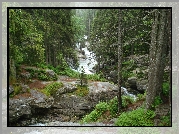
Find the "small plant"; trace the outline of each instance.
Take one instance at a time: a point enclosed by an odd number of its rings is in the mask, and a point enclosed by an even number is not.
[[[128,104],[132,104],[134,101],[134,99],[133,98],[129,96],[124,96],[123,94],[122,99],[122,107],[126,107]]]
[[[108,108],[108,104],[105,102],[101,102],[97,104],[95,108],[95,109],[101,113],[105,112]]]
[[[117,114],[118,110],[118,103],[117,96],[115,97],[108,102],[108,110],[109,110],[111,115],[114,116]]]
[[[78,96],[84,97],[85,96],[89,93],[88,87],[87,86],[83,86],[77,85],[77,90],[72,93]]]
[[[107,110],[108,106],[109,105],[105,102],[101,102],[97,104],[95,108],[91,113],[87,115],[82,119],[81,123],[85,123],[94,122],[98,120],[99,118],[99,116],[100,118],[102,114]]]
[[[146,96],[146,92],[143,94],[137,94],[137,100],[145,100]]]
[[[154,100],[154,103],[152,105],[153,108],[157,108],[155,107],[159,105],[162,103],[162,100],[160,96],[156,96]]]
[[[166,97],[169,93],[169,86],[170,86],[168,82],[164,82],[162,85],[162,92]]]
[[[50,84],[45,87],[45,88],[41,91],[48,96],[52,96],[56,93],[59,88],[63,87],[63,84],[58,82],[54,82]]]
[[[139,108],[130,112],[124,112],[120,115],[115,123],[116,126],[152,126],[154,125],[152,120],[155,116],[155,112],[150,110],[147,110],[146,112],[146,110],[142,108]]]
[[[162,116],[161,119],[161,123],[160,121],[159,126],[169,126],[170,124],[170,116]]]

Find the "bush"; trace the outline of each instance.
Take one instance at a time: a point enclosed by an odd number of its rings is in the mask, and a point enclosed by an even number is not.
[[[154,103],[152,105],[153,108],[157,108],[155,107],[159,105],[162,103],[162,100],[160,96],[156,96],[154,100]]]
[[[58,82],[54,82],[50,84],[45,87],[42,91],[42,92],[48,96],[53,96],[57,91],[60,87],[63,87],[63,84]]]
[[[123,95],[122,98],[122,107],[126,107],[128,104],[132,104],[134,101],[134,99],[132,97]]]
[[[109,110],[111,115],[114,116],[117,114],[118,110],[118,102],[117,97],[115,97],[109,101],[108,104],[108,110]]]
[[[108,108],[108,104],[105,102],[101,102],[97,104],[95,108],[95,109],[101,113],[105,112]]]
[[[107,110],[108,106],[109,105],[105,102],[101,102],[97,104],[95,108],[91,113],[87,115],[82,119],[81,123],[86,123],[93,122],[97,121],[102,114]]]
[[[88,87],[87,86],[83,86],[77,85],[77,90],[72,93],[78,96],[84,97],[85,96],[89,93]]]
[[[150,110],[147,110],[146,112],[146,110],[142,108],[139,108],[130,112],[124,112],[120,115],[115,123],[116,126],[153,126],[154,124],[152,120],[155,116],[155,112]]]
[[[169,93],[169,88],[170,86],[168,82],[164,82],[162,85],[162,93],[167,96]]]

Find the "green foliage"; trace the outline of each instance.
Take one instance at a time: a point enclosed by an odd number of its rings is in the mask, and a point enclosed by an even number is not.
[[[14,83],[13,86],[14,92],[11,93],[9,97],[11,98],[14,97],[14,96],[19,94],[20,92],[21,94],[22,89],[21,85],[18,83]]]
[[[120,115],[115,123],[116,126],[152,126],[154,125],[152,120],[155,116],[155,112],[150,110],[147,110],[146,112],[146,110],[142,108],[139,108],[130,112],[124,112]]]
[[[83,86],[77,85],[77,90],[72,93],[78,96],[84,97],[85,96],[89,93],[89,90],[87,86]]]
[[[132,104],[134,101],[134,99],[132,97],[123,95],[122,98],[122,107],[126,107],[128,104]]]
[[[97,121],[97,120],[102,114],[102,113],[96,110],[93,110],[90,114],[86,115],[82,120],[81,123],[86,123],[93,122]]]
[[[38,63],[43,63],[45,58],[44,55],[45,50],[42,46],[41,44],[38,44],[34,45],[29,45],[25,47],[23,51],[24,51],[25,55],[24,53],[24,63],[28,64],[29,65],[36,65]]]
[[[46,81],[57,80],[57,75],[56,75],[53,77],[48,76],[45,70],[40,68],[26,68],[26,72],[27,71],[31,74],[31,78],[38,78],[40,80]],[[41,66],[40,64],[39,66]]]
[[[169,86],[170,86],[168,82],[164,82],[162,85],[162,93],[167,96],[169,93]]]
[[[96,110],[102,113],[106,111],[108,108],[108,104],[105,102],[101,102],[99,103],[95,106],[95,108]]]
[[[63,87],[63,84],[58,82],[54,82],[50,84],[45,87],[45,88],[41,91],[48,96],[52,96],[56,93],[59,88]]]
[[[118,110],[118,101],[117,97],[115,97],[109,101],[108,104],[108,110],[109,110],[111,115],[114,116],[117,114]]]
[[[87,115],[82,119],[81,123],[86,123],[93,122],[97,121],[100,116],[107,110],[108,106],[109,105],[105,102],[101,102],[97,104],[95,108],[91,113]]]
[[[170,116],[168,115],[166,116],[162,116],[161,119],[161,123],[160,121],[159,126],[167,126],[171,125],[170,120]]]
[[[146,98],[146,92],[143,94],[137,94],[137,100],[145,100]]]
[[[95,81],[108,81],[104,78],[100,76],[102,75],[98,74],[87,74],[87,79]]]
[[[162,103],[162,100],[160,96],[156,96],[152,105],[153,108],[157,108],[155,107],[159,105]]]

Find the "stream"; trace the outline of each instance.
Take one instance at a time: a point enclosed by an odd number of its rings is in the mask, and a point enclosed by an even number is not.
[[[97,64],[97,61],[95,60],[95,56],[93,52],[91,52],[87,49],[90,44],[88,43],[90,42],[85,42],[85,47],[81,49],[85,52],[85,55],[83,55],[87,58],[80,57],[82,58],[79,58],[79,68],[76,70],[75,71],[81,72],[82,70],[81,66],[82,67],[83,65],[84,72],[87,74],[94,74],[94,72],[92,68]],[[29,126],[112,126],[112,124],[106,124],[100,123],[92,124],[88,124],[82,125],[78,123],[68,122],[61,122],[58,121],[54,122],[50,122],[45,124],[41,123],[36,124],[32,125]],[[124,92],[124,95],[129,96],[130,96],[135,100],[137,99],[136,95],[129,93],[127,89],[125,87],[121,87],[121,88]],[[79,44],[77,44],[77,49],[79,49]]]

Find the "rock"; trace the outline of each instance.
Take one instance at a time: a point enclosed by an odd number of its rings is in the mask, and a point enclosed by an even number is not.
[[[89,93],[87,97],[87,100],[91,102],[93,108],[98,102],[99,104],[99,101],[108,101],[118,95],[118,86],[115,85],[108,82],[91,82],[89,85]]]
[[[9,99],[9,122],[12,123],[10,122],[15,122],[17,120],[22,116],[27,117],[31,117],[27,115],[31,115],[31,109],[30,105],[32,101],[32,99],[21,100],[17,99]]]
[[[57,79],[57,74],[52,70],[46,70],[46,72],[47,76],[51,78],[52,79]]]
[[[135,77],[131,77],[129,78],[128,78],[127,82],[129,85],[129,87],[135,87],[136,86],[137,78]]]
[[[111,80],[115,83],[117,83],[118,71],[114,70],[115,71],[110,71],[109,75],[110,79]]]
[[[28,85],[21,84],[22,89],[21,92],[22,93],[27,93],[29,89],[30,89]]]
[[[53,97],[48,97],[42,93],[37,91],[38,90],[31,90],[30,92],[33,98],[34,98],[34,102],[30,105],[33,106],[35,108],[49,108],[53,105],[54,101]]]
[[[10,84],[9,89],[9,94],[13,93],[14,91],[14,89]]]
[[[77,86],[75,85],[69,84],[67,85],[63,85],[65,86],[57,90],[56,95],[57,96],[67,93],[70,93],[75,91],[76,89],[77,91]]]
[[[146,88],[147,90],[148,84],[148,80],[138,80],[136,84],[137,88],[137,90],[144,92],[145,92]]]
[[[29,72],[24,72],[26,73],[22,73],[20,74],[22,78],[29,79],[30,79],[31,75]]]

